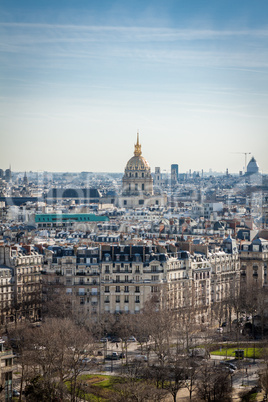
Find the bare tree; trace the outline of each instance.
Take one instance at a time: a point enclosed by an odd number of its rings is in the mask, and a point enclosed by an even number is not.
[[[231,382],[230,375],[228,372],[216,369],[208,364],[204,364],[200,373],[198,380],[197,393],[200,401],[211,402],[228,402],[232,400],[231,396],[232,392]]]
[[[21,351],[20,361],[22,368],[22,381],[26,382],[26,391],[30,397],[31,393],[35,396],[41,389],[46,389],[46,394],[63,399],[70,394],[70,401],[76,401],[77,397],[77,393],[78,377],[84,369],[92,352],[93,345],[89,335],[84,329],[75,325],[71,319],[60,319],[52,318],[45,321],[41,327],[35,328],[27,328],[21,335]],[[69,384],[69,390],[67,387],[67,381]]]

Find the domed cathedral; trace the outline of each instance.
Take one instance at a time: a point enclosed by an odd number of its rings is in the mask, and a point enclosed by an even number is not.
[[[123,181],[122,195],[130,196],[131,195],[137,196],[142,194],[147,195],[153,195],[153,179],[151,173],[150,167],[148,162],[142,155],[141,146],[139,142],[139,132],[137,135],[137,142],[134,147],[134,155],[127,163],[122,181]]]
[[[148,161],[142,156],[141,145],[139,141],[139,132],[137,135],[137,141],[134,147],[134,155],[127,163],[122,181],[122,194],[118,198],[118,205],[127,208],[140,208],[144,206],[164,206],[167,202],[167,196],[165,193],[157,195],[154,195],[153,184],[153,180],[150,167]]]
[[[259,172],[259,167],[257,163],[255,158],[253,156],[247,166],[246,176],[247,175],[258,174]]]

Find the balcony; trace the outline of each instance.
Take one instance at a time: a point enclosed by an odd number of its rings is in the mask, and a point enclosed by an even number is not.
[[[13,356],[13,351],[11,350],[6,350],[1,352],[0,353],[0,357],[1,359],[5,357],[5,356],[9,357],[9,358]]]
[[[113,270],[112,272],[115,274],[131,274],[132,272],[132,270]]]
[[[3,373],[7,373],[12,371],[16,368],[12,365],[8,366],[1,367],[1,372]]]

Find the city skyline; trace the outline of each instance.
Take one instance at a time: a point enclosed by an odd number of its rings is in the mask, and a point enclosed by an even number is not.
[[[138,1],[127,3],[121,0],[90,2],[81,0],[77,4],[71,1],[41,2],[26,1],[0,2],[0,30],[1,34],[0,55],[1,64],[0,73],[1,107],[0,117],[1,133],[1,166],[6,169],[11,165],[13,171],[60,171],[123,172],[127,161],[133,154],[137,130],[139,130],[143,156],[148,160],[152,170],[157,166],[169,171],[171,163],[178,163],[181,171],[215,171],[237,173],[243,169],[245,162],[243,152],[251,152],[248,158],[255,156],[262,172],[268,173],[267,156],[268,59],[267,46],[268,30],[266,17],[268,6],[265,1],[254,3],[247,1],[232,3],[228,1],[192,1],[191,4],[178,1]]]

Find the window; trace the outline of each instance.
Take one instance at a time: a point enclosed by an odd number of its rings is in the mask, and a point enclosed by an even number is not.
[[[138,184],[136,182],[135,187],[135,191],[138,191]]]
[[[120,276],[118,275],[116,275],[116,282],[120,282]]]
[[[129,297],[127,294],[124,299],[124,301],[125,303],[129,303]]]
[[[135,292],[138,293],[140,292],[140,287],[138,286],[135,287]]]
[[[140,303],[140,296],[136,296],[135,299],[135,303]]]
[[[136,266],[135,271],[137,273],[141,272],[140,271],[140,267],[138,266]]]
[[[108,293],[109,291],[109,286],[105,286],[105,292]]]
[[[129,286],[125,286],[124,291],[125,292],[129,292]]]
[[[120,286],[116,286],[116,292],[119,292],[120,294]]]
[[[105,273],[109,273],[110,272],[109,267],[109,265],[106,265],[105,268]]]
[[[142,189],[144,192],[144,183],[142,183]]]
[[[152,265],[151,268],[152,273],[153,272],[157,272],[157,266],[156,265]]]
[[[125,282],[128,282],[129,281],[129,277],[127,276],[125,276]]]
[[[116,303],[120,303],[120,296],[116,296]]]
[[[124,200],[124,205],[127,205],[127,200]]]

